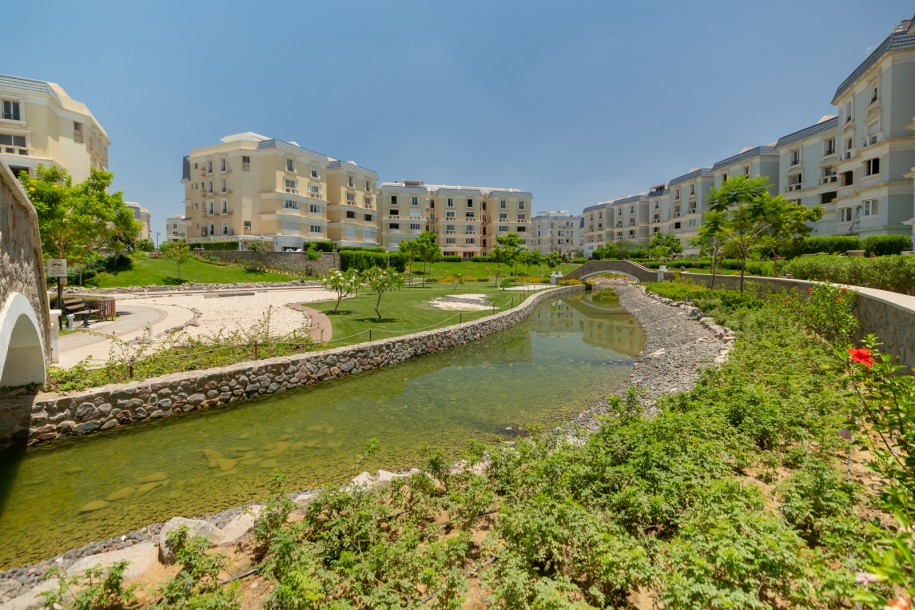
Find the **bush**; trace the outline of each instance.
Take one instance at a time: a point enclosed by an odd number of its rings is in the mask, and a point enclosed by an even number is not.
[[[116,254],[105,259],[104,264],[104,270],[108,272],[114,272],[130,270],[132,267],[132,261],[129,256],[122,254]]]
[[[450,255],[446,256],[442,256],[441,259],[442,262],[459,263],[463,261],[463,257],[454,255]]]
[[[587,258],[580,257],[582,258],[575,258],[571,261],[576,264],[583,264],[589,261]]]
[[[558,281],[558,285],[564,286],[581,285],[582,283],[580,280],[572,278],[568,279],[563,279]]]
[[[344,272],[353,269],[361,272],[369,269],[375,267],[385,268],[389,266],[400,272],[405,271],[406,261],[406,257],[402,254],[398,252],[394,252],[388,253],[383,250],[379,251],[371,249],[342,249],[339,251],[341,268]]]
[[[867,255],[883,256],[892,255],[897,255],[904,251],[912,249],[912,240],[910,236],[894,234],[896,235],[876,235],[867,237],[864,241],[864,248]]]
[[[199,249],[207,251],[219,251],[228,250],[235,251],[239,250],[239,241],[215,241],[213,242],[191,243],[189,245],[192,250]]]
[[[387,251],[382,247],[370,247],[348,246],[338,248],[339,252],[347,251],[372,252],[376,252],[383,253]]]
[[[334,242],[328,241],[314,241],[310,242],[306,242],[305,246],[310,248],[310,249],[322,252],[333,252],[335,248]]]
[[[798,258],[787,262],[784,266],[784,271],[799,279],[830,282],[881,289],[906,294],[915,294],[915,257],[898,255],[873,258],[824,255]]]
[[[482,263],[488,263],[495,262],[491,256],[475,256],[471,258],[472,263],[473,262]]]
[[[863,249],[862,240],[856,236],[843,235],[839,236],[818,236],[808,237],[783,244],[779,250],[779,254],[791,258],[807,254],[827,253],[832,254],[843,254],[850,250],[858,250]]]

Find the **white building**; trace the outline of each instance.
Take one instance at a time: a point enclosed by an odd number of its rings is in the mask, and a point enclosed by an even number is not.
[[[534,216],[531,221],[532,237],[529,244],[531,249],[547,255],[553,252],[557,252],[566,259],[572,256],[581,248],[581,226],[582,216],[573,214],[566,210],[541,212]]]

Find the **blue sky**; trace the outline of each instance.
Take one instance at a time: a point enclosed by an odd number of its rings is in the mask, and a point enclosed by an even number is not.
[[[215,143],[226,134],[248,131],[299,142],[302,146],[377,170],[381,180],[418,179],[431,183],[513,187],[533,191],[535,210],[581,209],[598,201],[637,193],[676,176],[812,124],[829,112],[835,88],[901,19],[912,18],[915,6],[896,0],[783,1],[756,3],[713,1],[565,2],[393,0],[214,2],[51,0],[7,16],[0,72],[56,82],[88,106],[110,135],[109,161],[117,189],[152,210],[154,231],[162,231],[165,216],[182,212],[181,158],[191,148]]]

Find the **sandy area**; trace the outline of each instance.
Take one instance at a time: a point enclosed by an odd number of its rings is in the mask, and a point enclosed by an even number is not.
[[[444,310],[457,311],[479,311],[489,309],[493,306],[487,295],[481,294],[470,293],[466,294],[452,295],[437,298],[428,302],[433,307]]]

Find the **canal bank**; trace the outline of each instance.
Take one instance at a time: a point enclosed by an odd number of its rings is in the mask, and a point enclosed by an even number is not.
[[[625,306],[644,330],[644,348],[634,365],[626,370],[626,376],[622,379],[644,390],[643,397],[650,401],[666,391],[689,389],[698,375],[694,367],[710,365],[727,347],[727,337],[691,318],[688,310],[674,307],[646,296],[637,286],[617,287],[620,294],[619,304]],[[53,560],[29,567],[10,570],[0,575],[0,599],[17,595],[37,583],[38,576],[51,564],[67,567],[81,557],[156,540],[160,525],[151,525],[123,536],[95,543],[67,552]],[[613,323],[613,314],[573,319],[574,314],[601,308],[599,303],[582,299],[557,314],[558,323],[540,323],[539,336],[561,343],[568,340],[569,336],[560,332],[566,326],[580,326],[589,328],[583,338],[584,342],[597,340],[601,337],[615,337],[615,341],[623,340],[634,332],[634,326],[628,321]],[[610,368],[604,363],[586,371],[582,378],[576,379],[561,375],[554,376],[554,385],[562,390],[562,396],[553,400],[569,404],[564,416],[566,421],[573,419],[586,407],[595,405],[581,421],[589,420],[606,408],[605,395],[612,393],[625,393],[625,386],[614,379],[610,389],[597,388],[596,398],[588,399],[577,393],[576,387],[600,382],[602,376],[611,376]],[[530,359],[527,348],[515,338],[508,336],[484,365],[493,365],[503,360],[506,349],[513,349],[520,354],[522,361]],[[240,511],[236,508],[208,517],[219,527],[228,522]],[[466,388],[465,401],[483,399],[476,387]],[[478,372],[470,371],[464,379],[478,379]],[[512,368],[520,366],[518,362],[504,362],[504,366]],[[544,363],[546,371],[552,369],[552,363]],[[413,460],[402,465],[417,464]],[[201,513],[181,512],[186,515]],[[398,371],[398,366],[388,372]],[[545,373],[533,376],[549,376]]]

